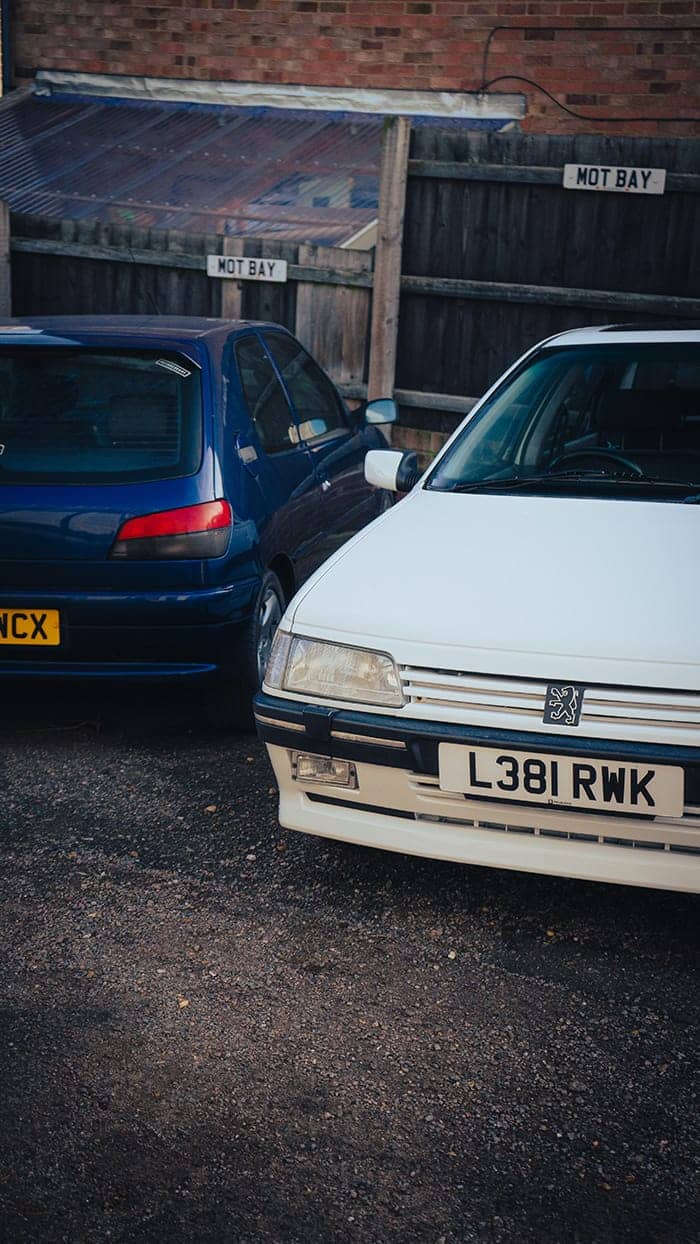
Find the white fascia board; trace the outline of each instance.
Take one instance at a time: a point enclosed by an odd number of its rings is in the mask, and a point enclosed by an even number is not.
[[[377,241],[378,225],[378,218],[375,218],[354,233],[346,240],[339,244],[341,249],[368,250],[375,246]]]
[[[463,119],[521,119],[525,114],[525,97],[520,94],[504,94],[388,89],[332,87],[217,81],[210,82],[140,76],[116,75],[50,70],[39,70],[36,76],[36,94],[70,93],[114,98],[285,109],[296,109],[365,114],[394,115]]]

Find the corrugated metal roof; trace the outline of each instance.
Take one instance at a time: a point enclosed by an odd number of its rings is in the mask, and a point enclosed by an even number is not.
[[[383,118],[323,112],[225,107],[56,96],[28,96],[0,111],[0,196],[16,211],[69,219],[94,219],[152,227],[259,237],[266,236],[338,245],[376,218]]]

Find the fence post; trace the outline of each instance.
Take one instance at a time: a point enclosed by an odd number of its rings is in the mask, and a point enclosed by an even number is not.
[[[221,317],[239,321],[242,317],[243,282],[227,278],[220,280],[221,288]],[[243,239],[226,235],[223,239],[222,254],[227,255],[243,254]]]
[[[0,201],[0,316],[11,316],[11,284],[10,261],[10,212],[7,204]]]
[[[378,229],[373,291],[368,386],[368,399],[393,396],[395,380],[403,238],[403,228],[411,121],[406,117],[395,117],[386,120],[381,165]]]

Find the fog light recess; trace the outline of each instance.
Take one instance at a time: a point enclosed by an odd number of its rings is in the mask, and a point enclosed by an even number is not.
[[[357,789],[358,783],[356,767],[352,762],[321,755],[305,753],[292,753],[292,774],[294,779],[303,783]]]

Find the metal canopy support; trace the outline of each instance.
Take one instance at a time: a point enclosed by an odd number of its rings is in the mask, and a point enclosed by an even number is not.
[[[368,396],[370,400],[393,395],[395,381],[403,239],[403,230],[411,123],[405,116],[386,119],[382,154],[377,245],[376,250],[369,363]]]

